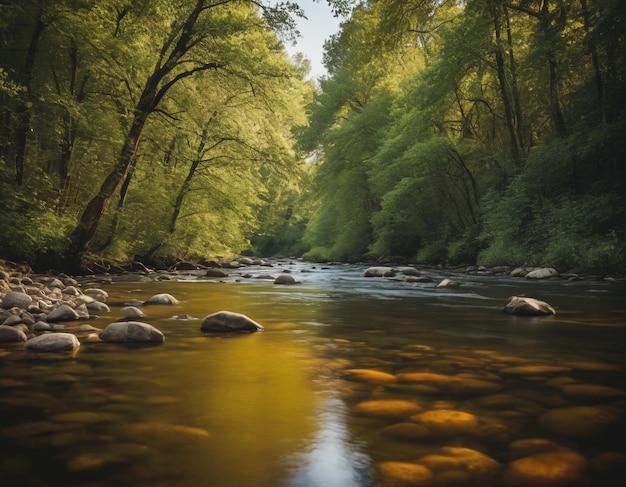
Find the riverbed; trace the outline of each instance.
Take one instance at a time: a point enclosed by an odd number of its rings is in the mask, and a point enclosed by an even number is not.
[[[276,266],[232,270],[229,278],[207,279],[201,271],[180,272],[172,279],[116,282],[96,277],[84,284],[106,290],[111,311],[88,323],[100,329],[122,317],[121,305],[134,299],[145,300],[157,293],[170,293],[181,302],[173,306],[145,306],[145,321],[165,334],[164,344],[147,346],[87,342],[72,356],[26,353],[18,344],[0,347],[0,486],[315,487],[383,487],[399,485],[458,486],[573,485],[618,486],[626,473],[626,379],[626,287],[624,282],[515,279],[505,276],[453,274],[430,268],[431,284],[408,282],[401,278],[363,278],[363,265],[319,265],[287,261]],[[220,309],[243,313],[264,326],[264,332],[242,335],[203,334],[200,330],[201,318]],[[501,312],[509,296],[523,294],[549,302],[557,311],[556,317],[516,317]],[[278,286],[260,276],[288,271],[299,283],[292,286]],[[438,289],[434,285],[445,277],[461,282],[458,289]],[[537,473],[537,465],[545,465],[546,474]]]

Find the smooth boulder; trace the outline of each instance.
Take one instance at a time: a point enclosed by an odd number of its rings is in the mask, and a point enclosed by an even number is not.
[[[226,311],[218,311],[203,318],[201,326],[201,331],[208,332],[247,332],[247,333],[259,331],[264,329],[264,327],[248,317],[242,314]]]
[[[27,338],[26,334],[22,330],[6,325],[0,325],[0,342],[26,342]]]
[[[142,342],[159,343],[163,343],[165,339],[163,333],[152,325],[145,323],[132,321],[126,322],[118,322],[109,324],[99,335],[100,339],[105,342],[122,343]]]
[[[281,274],[274,280],[274,284],[279,285],[290,285],[297,284],[297,282],[294,277],[288,274]]]
[[[556,312],[554,308],[546,302],[538,300],[534,298],[521,296],[511,296],[503,311],[508,314],[524,316],[535,316],[556,315]]]
[[[33,338],[25,342],[25,349],[29,351],[44,352],[58,352],[75,351],[80,347],[80,343],[78,339],[74,334],[68,333],[48,333]]]
[[[134,306],[125,306],[120,309],[124,314],[124,318],[131,320],[139,318],[143,318],[145,315],[143,311],[138,308]]]
[[[525,278],[530,279],[544,279],[559,276],[559,272],[553,268],[538,268],[540,269],[535,269],[529,272],[525,276]]]
[[[153,296],[142,304],[148,305],[152,304],[153,305],[175,305],[180,303],[176,298],[169,294],[165,293],[160,293]]]
[[[53,310],[47,315],[46,320],[50,323],[56,322],[71,321],[77,320],[79,317],[79,315],[76,310],[75,310],[66,304],[62,304]]]
[[[364,277],[394,277],[396,274],[396,270],[390,267],[380,266],[375,266],[367,269],[364,273]]]
[[[22,309],[27,309],[32,302],[33,301],[31,296],[25,293],[17,291],[8,291],[2,300],[2,308],[9,309],[15,307]]]

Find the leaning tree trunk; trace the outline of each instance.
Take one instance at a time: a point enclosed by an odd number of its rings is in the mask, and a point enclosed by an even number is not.
[[[180,59],[199,42],[195,28],[201,13],[205,10],[219,6],[221,2],[205,5],[205,0],[196,0],[195,6],[181,26],[173,26],[172,35],[166,40],[153,72],[148,78],[135,108],[133,122],[126,136],[116,164],[101,186],[99,192],[87,205],[70,237],[65,266],[77,268],[80,264],[80,259],[94,236],[108,203],[119,185],[133,165],[139,140],[149,115],[155,111],[159,103],[171,87],[181,80],[198,72],[218,68],[218,63],[208,63],[171,76],[180,63]]]
[[[70,237],[70,243],[67,254],[67,265],[75,267],[79,265],[81,257],[95,233],[101,218],[111,198],[119,184],[126,175],[134,160],[138,143],[149,112],[144,110],[138,110],[136,114],[131,127],[125,139],[123,147],[115,167],[102,184],[98,193],[88,204],[82,214],[76,227]]]

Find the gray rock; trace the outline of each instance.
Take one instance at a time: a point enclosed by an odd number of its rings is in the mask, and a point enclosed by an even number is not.
[[[45,352],[56,352],[75,351],[80,347],[80,343],[77,337],[70,333],[50,333],[38,336],[26,341],[25,346],[26,350],[30,351]]]
[[[274,280],[274,284],[281,285],[290,285],[297,284],[297,282],[294,278],[294,277],[288,274],[281,274]]]
[[[165,338],[162,332],[153,326],[145,323],[134,321],[118,322],[109,324],[99,335],[100,339],[105,342],[142,342],[163,343]]]
[[[396,273],[396,270],[390,267],[380,266],[374,266],[376,267],[371,267],[367,269],[364,273],[364,277],[394,277]]]
[[[556,313],[555,309],[547,303],[533,298],[521,296],[513,296],[509,298],[509,301],[503,310],[507,314],[527,316],[555,315]]]
[[[226,311],[220,311],[207,316],[202,320],[201,331],[210,332],[256,332],[264,329],[264,327],[248,317],[242,314]]]
[[[449,279],[444,279],[435,287],[440,288],[453,288],[451,289],[459,288],[461,284],[460,282],[451,280]]]
[[[66,304],[61,304],[60,306],[50,312],[47,317],[47,321],[51,323],[56,322],[69,321],[73,321],[79,318],[79,314],[72,308]]]
[[[78,296],[81,294],[77,287],[74,285],[67,285],[63,290],[63,294],[66,294],[72,296]]]
[[[27,339],[26,334],[22,331],[11,326],[4,325],[0,325],[0,342],[21,342],[19,341],[25,342]]]
[[[559,272],[553,268],[541,268],[532,271],[526,274],[524,278],[531,279],[544,279],[552,277],[556,277],[559,276]]]
[[[129,319],[133,319],[142,318],[145,316],[144,312],[135,306],[125,306],[120,309],[124,313],[124,317]]]
[[[105,303],[98,301],[94,301],[90,303],[86,303],[86,307],[89,311],[102,312],[110,312],[110,308]]]
[[[16,291],[8,291],[4,297],[2,301],[2,307],[5,309],[9,309],[15,307],[23,309],[27,309],[32,302],[32,297],[24,292]]]
[[[421,283],[430,283],[434,282],[432,278],[424,275],[416,276],[409,275],[405,277],[406,282]]]
[[[171,295],[166,293],[161,293],[152,296],[149,300],[145,301],[146,305],[150,304],[159,305],[172,305],[179,304],[179,301]]]
[[[51,325],[43,321],[38,321],[32,326],[32,330],[37,331],[48,331],[52,329]]]
[[[0,323],[3,325],[9,326],[13,326],[23,322],[23,320],[21,316],[20,315],[12,314]]]
[[[105,302],[108,297],[108,293],[105,291],[99,288],[88,288],[83,291],[84,294],[93,298],[98,301]]]

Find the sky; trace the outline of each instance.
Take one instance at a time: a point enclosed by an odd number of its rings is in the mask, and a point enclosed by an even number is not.
[[[297,19],[300,36],[296,45],[292,47],[291,43],[287,43],[287,50],[291,56],[298,52],[302,52],[311,63],[311,72],[310,76],[313,80],[327,73],[322,63],[323,47],[324,41],[338,30],[341,19],[334,17],[329,6],[325,0],[319,0],[317,3],[312,0],[298,0],[297,2],[304,11],[307,19]]]

